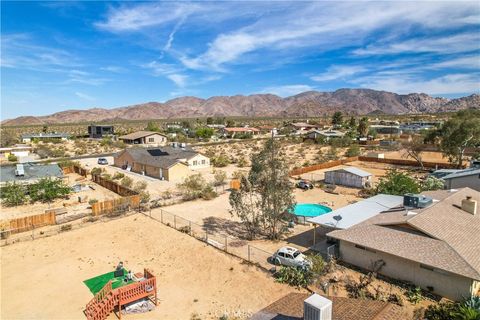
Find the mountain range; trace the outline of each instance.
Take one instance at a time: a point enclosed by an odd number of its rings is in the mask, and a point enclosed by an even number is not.
[[[163,103],[152,102],[110,109],[98,108],[83,110],[68,110],[45,116],[25,116],[2,121],[3,126],[20,125],[48,124],[126,120],[136,120],[203,117],[212,116],[279,117],[310,117],[330,114],[336,111],[341,111],[347,114],[363,115],[370,114],[403,114],[449,112],[469,108],[480,108],[480,95],[476,94],[465,97],[450,99],[430,96],[423,93],[399,94],[368,89],[340,89],[333,92],[308,91],[292,96],[284,98],[271,94],[255,94],[247,96],[240,95],[230,96],[216,96],[206,99],[188,96],[176,98]]]

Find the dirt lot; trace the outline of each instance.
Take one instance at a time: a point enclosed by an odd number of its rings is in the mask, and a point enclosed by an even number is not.
[[[48,209],[67,207],[69,212],[80,211],[84,211],[88,205],[88,201],[92,199],[96,199],[100,201],[109,199],[118,198],[119,196],[113,192],[75,173],[65,175],[65,182],[69,187],[78,184],[82,184],[87,188],[79,192],[72,192],[67,200],[65,199],[57,199],[50,203],[43,203],[39,202],[13,207],[1,207],[1,219],[9,219],[45,213],[44,212]],[[82,203],[78,203],[78,197],[81,197]],[[94,189],[87,187],[91,185]]]
[[[232,315],[236,313],[243,317],[257,311],[295,289],[276,283],[264,272],[243,264],[237,259],[225,254],[190,237],[139,215],[135,215],[124,219],[93,225],[89,227],[38,240],[19,243],[2,248],[1,274],[2,298],[1,319],[85,319],[82,311],[85,304],[93,297],[82,281],[91,277],[113,270],[118,261],[123,260],[127,267],[139,272],[145,267],[151,268],[157,277],[160,305],[151,313],[135,316],[138,319],[189,319],[194,312],[204,319],[216,319],[225,313]]]

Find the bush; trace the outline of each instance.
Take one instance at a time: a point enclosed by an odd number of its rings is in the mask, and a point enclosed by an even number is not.
[[[133,189],[135,191],[139,193],[140,193],[146,189],[147,187],[147,182],[145,181],[137,181],[134,186]]]
[[[212,158],[212,160],[211,161],[214,167],[224,167],[228,165],[229,163],[229,161],[227,157],[223,155],[220,155],[220,156]]]
[[[76,166],[80,167],[80,163],[79,161],[65,160],[63,161],[58,162],[58,166],[61,168],[64,168]]]
[[[61,233],[62,232],[68,231],[72,229],[72,225],[70,224],[64,224],[66,225],[62,225],[60,229]]]
[[[345,156],[350,157],[355,157],[360,155],[360,149],[358,145],[356,144],[352,144],[347,150],[345,154]]]
[[[98,202],[98,200],[96,199],[90,199],[88,203],[90,204],[88,205],[92,205]]]
[[[122,178],[120,182],[121,185],[127,188],[130,188],[131,187],[133,183],[133,179],[127,176],[126,176]]]
[[[141,191],[140,194],[140,199],[141,203],[148,203],[150,200],[150,193],[147,191]]]
[[[30,198],[33,202],[38,201],[46,202],[50,202],[55,199],[63,197],[71,193],[71,188],[66,185],[63,181],[59,179],[43,178],[36,183],[29,186],[29,192]]]
[[[10,162],[16,162],[18,160],[17,156],[16,156],[13,154],[9,154],[7,160]]]
[[[237,162],[237,167],[246,167],[248,164],[246,159],[244,158],[246,157],[240,157]]]
[[[418,287],[411,287],[407,290],[405,294],[409,302],[416,304],[420,302],[423,299],[422,292],[421,288],[417,286]]]
[[[91,171],[91,175],[100,175],[102,172],[102,168],[98,167],[94,167]]]
[[[220,186],[225,184],[227,177],[227,175],[225,171],[219,170],[215,170],[214,173],[214,185],[216,186]]]
[[[377,186],[376,191],[377,194],[381,193],[394,195],[398,195],[402,196],[407,193],[412,193],[416,194],[420,192],[420,187],[416,180],[407,174],[399,171],[395,169],[392,169],[387,172],[386,176],[381,178]]]
[[[210,200],[217,197],[218,195],[215,191],[211,185],[208,185],[204,187],[201,193],[201,198],[205,200]]]
[[[422,192],[423,191],[427,191],[443,189],[444,188],[444,184],[443,180],[431,176],[426,178],[421,185]]]
[[[125,174],[120,172],[116,172],[113,176],[112,179],[115,180],[122,179],[125,175]]]
[[[25,187],[19,184],[8,182],[7,182],[5,186],[1,189],[0,195],[3,200],[2,203],[7,206],[15,206],[23,204],[26,202],[27,198]]]
[[[177,186],[180,190],[182,192],[182,196],[184,200],[193,200],[202,197],[204,190],[207,186],[206,180],[204,178],[201,174],[196,174],[186,177],[182,183],[177,184]]]
[[[311,284],[313,278],[313,274],[308,270],[299,268],[291,267],[286,267],[284,266],[275,274],[277,282],[284,283],[296,287],[306,287]]]

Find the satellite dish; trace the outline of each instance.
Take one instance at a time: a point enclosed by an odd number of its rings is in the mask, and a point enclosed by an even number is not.
[[[335,227],[336,227],[339,221],[342,220],[342,216],[340,215],[337,215],[333,216],[333,218],[336,222]]]

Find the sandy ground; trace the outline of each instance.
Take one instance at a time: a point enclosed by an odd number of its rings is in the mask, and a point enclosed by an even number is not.
[[[196,312],[202,319],[217,318],[225,313],[245,316],[257,311],[288,293],[297,289],[276,283],[265,273],[190,237],[153,221],[141,215],[136,215],[127,218],[94,225],[88,227],[33,241],[19,243],[1,248],[2,257],[1,264],[1,319],[85,319],[82,311],[86,303],[91,299],[92,295],[82,281],[113,269],[120,260],[135,271],[141,271],[145,267],[151,268],[157,277],[160,305],[151,313],[127,317],[139,319],[188,319]]]
[[[65,207],[72,212],[74,211],[85,210],[89,200],[96,199],[100,201],[117,198],[119,197],[117,194],[75,173],[66,174],[65,182],[69,187],[78,184],[82,184],[86,186],[92,186],[94,190],[90,188],[77,192],[73,192],[69,195],[69,199],[57,199],[50,203],[45,203],[39,202],[13,207],[7,207],[1,206],[0,209],[1,212],[0,217],[2,219],[10,219],[33,215],[42,214],[48,209],[55,209]],[[81,197],[82,203],[78,203],[78,197]]]
[[[440,152],[422,152],[421,157],[422,155],[422,160],[427,162],[431,162],[448,163],[448,158],[443,156],[444,155]],[[398,151],[392,151],[384,152],[385,156],[385,158],[390,159],[404,159],[415,160],[414,158],[408,157],[405,156],[405,152],[404,150],[400,150]]]

